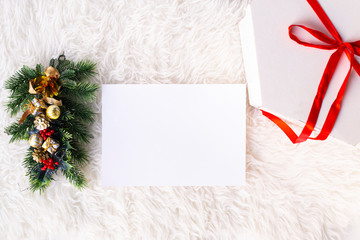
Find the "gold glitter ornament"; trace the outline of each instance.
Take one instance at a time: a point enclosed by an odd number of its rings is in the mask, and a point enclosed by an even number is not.
[[[45,151],[43,150],[45,149],[34,149],[33,153],[32,154],[33,159],[37,162],[42,162],[39,160],[43,159],[44,160],[49,158],[49,154]]]
[[[47,117],[51,119],[52,119],[56,120],[55,119],[59,118],[61,112],[59,106],[55,105],[51,105],[47,108],[46,113]]]
[[[46,68],[45,72],[44,72],[46,76],[54,79],[58,79],[60,77],[60,73],[59,72],[56,68],[50,66]]]
[[[34,124],[36,129],[40,130],[40,131],[48,128],[49,127],[49,123],[48,118],[47,120],[44,114],[39,114],[39,115],[35,117]]]
[[[36,133],[34,134],[32,134],[29,138],[29,142],[30,146],[34,148],[38,148],[42,145],[43,141],[43,138],[39,135],[41,134]]]
[[[60,76],[60,72],[55,68],[51,66],[47,67],[44,73],[46,75],[39,76],[29,81],[29,93],[34,94],[39,94],[41,93],[44,97],[48,97],[52,98],[55,94],[56,97],[60,88],[59,83],[58,85],[57,81]]]
[[[42,148],[47,151],[51,154],[55,153],[58,147],[60,146],[58,142],[53,139],[49,137],[48,137],[44,143],[43,142]]]

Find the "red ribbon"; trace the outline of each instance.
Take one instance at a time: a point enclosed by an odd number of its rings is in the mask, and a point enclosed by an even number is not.
[[[307,139],[324,140],[328,137],[334,125],[341,108],[341,103],[345,93],[346,88],[352,68],[354,68],[358,75],[360,76],[360,64],[355,60],[354,55],[360,55],[360,41],[352,42],[344,42],[336,29],[327,15],[320,5],[317,0],[307,0],[307,1],[333,38],[332,38],[321,32],[301,25],[293,25],[289,26],[289,35],[292,40],[304,46],[327,50],[335,50],[333,54],[330,57],[325,69],[318,87],[317,93],[315,97],[305,126],[299,136],[282,120],[278,117],[268,112],[261,110],[264,116],[268,117],[272,121],[286,134],[293,143],[298,143],[306,141]],[[315,137],[310,137],[315,127],[323,101],[325,95],[340,58],[343,53],[345,53],[350,63],[350,66],[346,76],[339,90],[336,98],[332,104],[326,118],[320,133]],[[314,44],[300,40],[292,31],[296,28],[301,28],[323,43],[324,44]]]

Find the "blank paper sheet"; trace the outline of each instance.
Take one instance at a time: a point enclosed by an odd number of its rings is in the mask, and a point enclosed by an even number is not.
[[[102,185],[107,186],[233,186],[239,186],[245,184],[246,128],[246,88],[244,84],[103,84],[102,89]]]

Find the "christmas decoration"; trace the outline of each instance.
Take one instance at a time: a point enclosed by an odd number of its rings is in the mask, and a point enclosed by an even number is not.
[[[45,140],[53,134],[54,134],[54,130],[46,129],[43,130],[42,131],[41,129],[40,134],[43,139],[44,140]]]
[[[33,159],[37,162],[41,162],[41,159],[47,159],[49,156],[49,154],[41,148],[37,149],[36,147],[33,151],[32,155]]]
[[[47,67],[47,68],[44,73],[45,73],[45,75],[51,79],[57,80],[60,76],[60,75],[59,71],[55,68],[51,66]]]
[[[31,147],[36,148],[40,147],[42,145],[43,141],[43,140],[39,134],[35,133],[36,134],[32,134],[29,138],[29,143]]]
[[[40,100],[36,98],[35,98],[31,101],[31,105],[34,106],[32,107],[38,109],[43,108],[41,109],[46,109],[46,105],[44,101],[42,100]],[[34,115],[36,115],[35,113]]]
[[[27,109],[23,114],[19,122],[19,124],[21,124],[29,114],[34,114],[32,115],[36,116],[43,112],[43,109],[46,109],[46,106],[43,100],[40,100],[36,98],[33,99],[33,100],[26,105]]]
[[[57,148],[60,146],[59,143],[58,143],[53,139],[49,137],[48,137],[44,143],[42,144],[42,148],[52,154],[56,152]]]
[[[40,169],[43,171],[47,170],[45,169],[49,169],[54,170],[55,169],[55,165],[59,165],[59,162],[56,161],[55,163],[52,158],[49,158],[45,160],[43,159],[42,159],[39,161],[45,165]]]
[[[56,105],[50,105],[46,110],[46,116],[51,119],[57,119],[60,115],[60,108]]]
[[[95,63],[85,60],[75,63],[66,59],[63,54],[57,59],[51,59],[49,66],[45,69],[41,64],[36,65],[35,69],[25,66],[21,69],[6,82],[5,86],[10,92],[10,97],[6,107],[12,116],[24,111],[19,121],[11,124],[5,130],[11,137],[10,142],[21,140],[29,140],[30,147],[23,163],[26,168],[30,183],[30,190],[43,192],[47,188],[58,170],[62,172],[65,177],[78,188],[81,189],[86,186],[86,179],[79,167],[88,162],[89,157],[84,148],[84,143],[88,143],[92,136],[88,129],[88,125],[94,121],[94,113],[88,103],[95,100],[98,85],[85,80],[95,76]]]
[[[39,130],[43,130],[48,128],[49,126],[49,121],[45,118],[47,117],[43,114],[39,114],[39,115],[35,117],[34,124],[35,128]]]

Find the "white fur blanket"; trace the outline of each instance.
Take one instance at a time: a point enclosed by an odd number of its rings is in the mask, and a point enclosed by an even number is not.
[[[92,0],[22,1],[0,0],[0,129],[0,239],[201,239],[242,239],[241,232],[256,235],[261,239],[297,239],[301,240],[318,239],[341,239],[355,215],[359,213],[360,201],[360,149],[333,139],[322,142],[310,142],[294,146],[275,126],[252,107],[248,107],[247,128],[247,186],[242,188],[230,187],[139,187],[101,188],[101,95],[96,102],[97,120],[92,129],[96,137],[90,144],[91,163],[84,169],[90,186],[80,193],[59,174],[44,195],[30,192],[22,161],[29,143],[8,144],[9,137],[2,131],[12,120],[3,107],[9,93],[3,89],[4,81],[23,65],[33,66],[37,63],[48,64],[48,60],[64,52],[69,59],[77,60],[87,58],[98,62],[98,83],[240,83],[245,82],[242,64],[241,45],[239,38],[238,23],[243,16],[247,1],[119,1]]]

